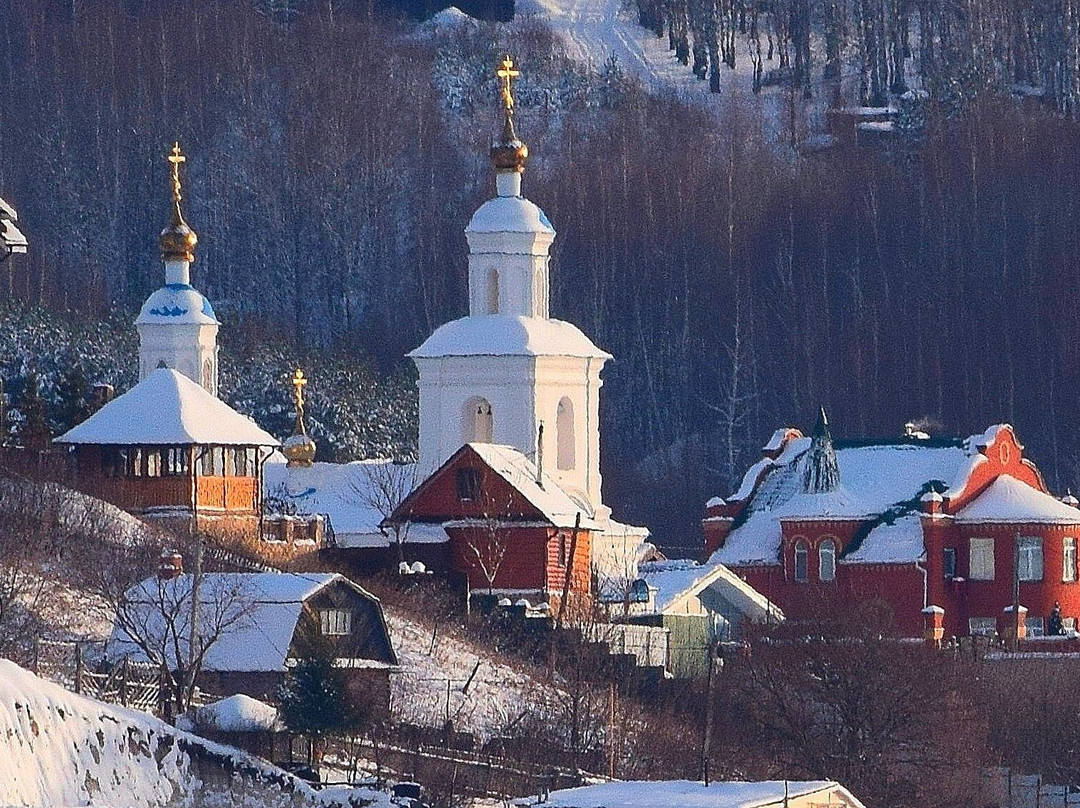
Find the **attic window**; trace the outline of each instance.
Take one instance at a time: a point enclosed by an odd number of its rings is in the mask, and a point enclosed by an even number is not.
[[[475,468],[462,468],[457,470],[456,481],[457,493],[459,501],[475,501],[480,498],[481,488],[481,479],[480,470]]]
[[[320,626],[322,634],[330,636],[342,636],[352,634],[352,614],[350,611],[341,609],[328,609],[320,611]]]

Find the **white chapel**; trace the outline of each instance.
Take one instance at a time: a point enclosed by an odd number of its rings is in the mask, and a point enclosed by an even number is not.
[[[522,195],[521,182],[528,149],[514,131],[509,80],[518,74],[508,60],[498,73],[504,82],[505,121],[501,135],[489,152],[496,171],[496,195],[477,210],[465,230],[468,243],[469,315],[439,327],[422,345],[409,354],[419,370],[419,473],[422,480],[467,442],[506,444],[519,449],[566,491],[591,509],[593,517],[604,523],[610,514],[601,499],[599,408],[602,367],[612,356],[599,348],[573,324],[549,317],[549,250],[557,233],[541,209]]]
[[[158,368],[165,367],[176,370],[197,383],[213,395],[218,395],[218,358],[217,333],[220,325],[208,300],[190,285],[190,269],[198,236],[184,220],[180,207],[181,195],[179,166],[186,160],[177,143],[168,158],[172,165],[172,213],[170,223],[161,233],[160,246],[165,269],[165,284],[150,295],[144,304],[135,323],[139,337],[139,377],[141,381]]]

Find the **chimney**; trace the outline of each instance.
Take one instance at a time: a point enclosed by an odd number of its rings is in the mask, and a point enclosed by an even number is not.
[[[536,484],[543,490],[543,439],[544,427],[542,421],[538,428],[538,432],[536,456]]]
[[[106,383],[97,383],[92,386],[91,401],[91,409],[95,412],[103,407],[113,399],[114,395],[114,387]]]
[[[161,580],[170,580],[178,577],[183,574],[183,564],[182,555],[175,550],[163,550],[159,559],[158,578]]]

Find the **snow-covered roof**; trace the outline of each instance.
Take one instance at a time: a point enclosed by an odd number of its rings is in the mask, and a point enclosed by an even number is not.
[[[516,447],[486,443],[471,443],[467,444],[488,466],[505,480],[549,520],[555,527],[573,527],[577,516],[581,515],[581,527],[595,530],[601,527],[594,521],[592,511],[587,505],[574,499],[546,474],[542,477],[543,487],[537,483],[536,465]]]
[[[897,563],[914,562],[920,560],[924,554],[923,534],[920,516],[914,513],[897,518],[891,523],[883,521],[870,530],[857,549],[845,556],[844,561],[848,563]]]
[[[18,218],[16,211],[0,197],[0,244],[5,245],[13,253],[26,253],[28,246],[28,242],[25,236],[15,224]]]
[[[335,581],[342,581],[372,599],[376,599],[341,575],[326,573],[209,573],[202,576],[199,593],[200,614],[207,633],[220,626],[229,626],[206,652],[204,668],[208,671],[284,672],[293,635],[305,601]],[[185,574],[174,579],[162,581],[156,577],[149,578],[125,592],[125,601],[133,605],[126,612],[144,636],[163,637],[168,627],[159,604],[166,603],[177,616],[179,642],[185,655],[189,635],[188,620],[191,598],[193,576]],[[107,647],[107,657],[114,661],[129,655],[136,661],[149,661],[126,628],[115,624]]]
[[[807,494],[802,488],[803,466],[801,460],[809,446],[809,439],[791,440],[777,459],[760,461],[746,476],[735,499],[750,499],[723,547],[710,560],[728,564],[777,563],[781,536],[780,519],[864,519],[879,515],[896,506],[914,506],[931,482],[944,486],[957,477],[971,463],[968,449],[963,441],[911,441],[847,445],[836,441],[836,455],[840,473],[841,489],[823,494]]]
[[[175,325],[180,324],[220,324],[209,301],[190,285],[177,283],[165,285],[152,293],[144,303],[136,320],[136,325],[157,324]]]
[[[955,514],[955,522],[962,523],[1067,524],[1080,524],[1080,511],[1037,489],[1009,475],[1000,475],[976,499]]]
[[[641,563],[638,571],[650,587],[656,589],[655,606],[657,613],[680,612],[679,608],[686,599],[697,596],[707,589],[713,589],[749,619],[755,621],[771,620],[777,622],[783,620],[783,613],[764,596],[722,564],[702,565],[695,561],[686,559]]]
[[[172,368],[159,368],[154,370],[144,379],[56,440],[60,443],[111,445],[217,445],[278,446],[279,441],[190,379]]]
[[[555,231],[550,221],[538,206],[521,196],[498,196],[487,201],[477,209],[466,228],[466,233],[500,233],[504,232],[521,233],[548,233],[554,235]]]
[[[328,516],[337,546],[349,548],[375,548],[389,546],[391,538],[378,527],[406,495],[412,491],[417,482],[415,464],[397,464],[387,460],[359,461],[343,464],[317,462],[310,467],[288,467],[282,457],[279,462],[268,461],[264,466],[264,493],[267,498],[277,498],[294,507],[299,514],[318,514]],[[448,536],[440,525],[416,523],[409,525],[403,540],[409,543],[438,543],[448,541]]]
[[[786,795],[789,800],[819,794],[829,794],[827,804],[845,808],[863,808],[863,804],[835,781],[800,781],[714,782],[706,786],[702,782],[680,780],[611,782],[551,792],[545,800],[533,804],[547,808],[667,808],[674,806],[681,808],[762,808],[782,805]],[[522,800],[516,805],[526,805]]]
[[[575,325],[561,320],[507,315],[475,315],[458,319],[442,325],[420,346],[407,355],[413,358],[438,358],[450,356],[561,356],[610,359],[611,355],[599,348]]]
[[[198,708],[195,712],[195,724],[198,729],[222,732],[264,732],[277,730],[282,726],[277,708],[244,694],[236,694]]]

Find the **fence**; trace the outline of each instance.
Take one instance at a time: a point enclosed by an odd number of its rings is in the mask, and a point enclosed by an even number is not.
[[[635,657],[637,666],[664,668],[668,664],[670,635],[667,628],[629,624],[613,623],[611,624],[596,624],[588,626],[585,631],[586,638],[591,642],[607,644],[610,654],[621,654]]]
[[[1072,806],[1080,806],[1080,794],[1068,786],[1047,784],[1037,775],[1018,775],[1007,769],[994,769],[988,773],[990,797],[997,808],[1068,808]]]

